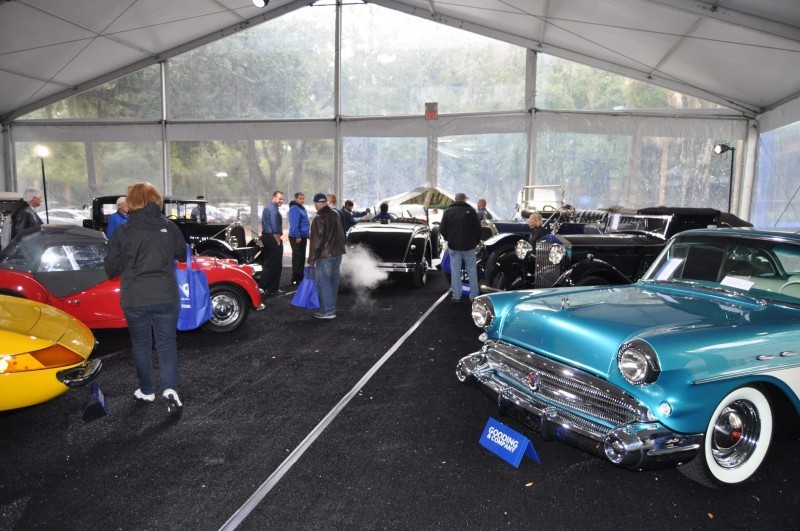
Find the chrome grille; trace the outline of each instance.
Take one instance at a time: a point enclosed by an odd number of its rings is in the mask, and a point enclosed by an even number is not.
[[[569,261],[567,256],[561,264],[552,264],[549,259],[549,250],[552,244],[543,239],[536,242],[535,257],[535,271],[534,288],[543,288],[552,287],[563,271],[563,265]]]
[[[615,386],[601,379],[559,363],[547,359],[532,352],[505,344],[488,342],[485,351],[489,364],[488,370],[484,374],[491,373],[493,378],[502,380],[505,384],[513,386],[516,391],[538,398],[556,407],[585,416],[612,428],[633,422],[647,421],[647,409],[631,396]],[[529,384],[530,374],[535,374],[538,379],[538,388],[532,390]]]

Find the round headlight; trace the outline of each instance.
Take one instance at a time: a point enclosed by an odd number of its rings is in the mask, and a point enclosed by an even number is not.
[[[472,317],[475,324],[481,328],[488,328],[492,323],[494,316],[494,309],[490,299],[483,297],[477,297],[472,304]]]
[[[646,342],[635,340],[621,346],[618,353],[618,368],[623,377],[630,383],[634,385],[641,385],[653,383],[657,379],[660,372],[660,364],[656,355],[652,348]]]
[[[549,261],[553,264],[559,264],[563,259],[565,255],[565,247],[561,244],[553,244],[550,248],[548,254]]]
[[[533,249],[532,245],[526,240],[519,240],[516,244],[515,249],[515,253],[516,257],[520,260],[524,260]]]

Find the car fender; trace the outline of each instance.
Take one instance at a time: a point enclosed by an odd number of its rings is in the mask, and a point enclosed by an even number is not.
[[[501,247],[508,246],[514,247],[517,241],[525,238],[519,234],[509,233],[504,233],[502,234],[498,234],[490,238],[485,241],[486,256],[488,257],[492,252]]]
[[[12,296],[20,297],[49,305],[58,306],[53,304],[48,291],[43,285],[30,276],[18,274],[4,270],[0,275],[0,293]]]
[[[214,256],[222,258],[238,259],[231,245],[225,241],[212,238],[210,238],[199,242],[194,245],[194,250],[196,254],[200,255],[204,254],[208,256]]]
[[[563,287],[576,286],[580,285],[581,281],[590,277],[598,277],[604,279],[609,285],[621,285],[633,283],[625,275],[608,263],[602,260],[594,259],[588,259],[575,264],[561,275],[553,286],[556,287]]]
[[[234,284],[242,288],[248,295],[254,308],[258,308],[261,304],[261,294],[257,283],[253,277],[244,270],[238,267],[232,267],[222,262],[217,262],[216,259],[214,264],[202,269],[206,274],[209,286],[216,284]]]

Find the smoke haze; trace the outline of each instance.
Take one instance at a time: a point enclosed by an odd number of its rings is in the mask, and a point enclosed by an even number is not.
[[[379,269],[377,265],[378,261],[368,248],[359,245],[352,247],[348,247],[347,252],[343,257],[340,272],[342,284],[355,292],[359,303],[362,304],[370,302],[370,292],[382,282],[388,278],[388,272]]]

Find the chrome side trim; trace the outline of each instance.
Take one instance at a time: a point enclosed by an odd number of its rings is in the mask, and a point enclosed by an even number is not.
[[[692,382],[692,385],[698,385],[707,383],[743,377],[792,368],[800,367],[800,360],[794,361],[790,363],[775,363],[769,366],[760,365],[756,367],[746,368],[728,372],[713,376],[699,379]]]

